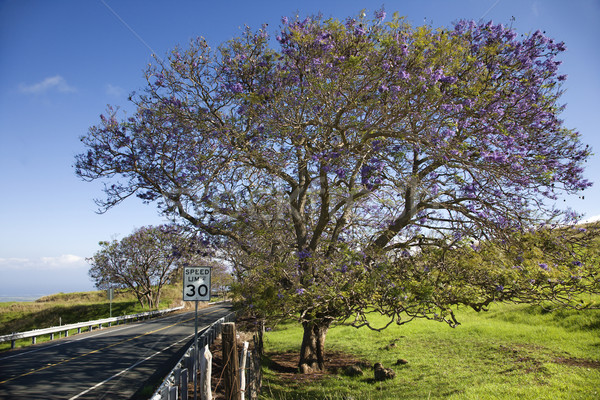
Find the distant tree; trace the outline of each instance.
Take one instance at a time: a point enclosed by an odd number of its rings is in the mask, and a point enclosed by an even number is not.
[[[283,20],[275,50],[265,28],[247,32],[213,50],[202,38],[192,41],[187,49],[175,48],[166,61],[149,67],[145,91],[130,98],[138,106],[136,114],[120,121],[112,108],[81,140],[88,150],[76,157],[76,173],[85,180],[108,179],[106,199],[98,202],[103,211],[134,195],[156,204],[164,214],[179,216],[200,231],[220,238],[232,260],[238,288],[247,308],[264,317],[298,318],[304,329],[299,366],[304,371],[323,368],[325,336],[330,325],[338,320],[369,326],[368,312],[381,312],[397,323],[408,315],[456,323],[449,307],[461,303],[480,310],[492,301],[542,301],[556,298],[571,286],[597,291],[594,268],[577,242],[570,243],[570,257],[540,252],[533,261],[518,262],[526,251],[517,241],[545,223],[569,223],[575,217],[552,207],[559,193],[577,193],[591,185],[581,175],[590,150],[580,142],[579,134],[563,126],[559,101],[566,76],[558,74],[557,56],[566,49],[564,43],[547,38],[540,31],[519,37],[512,29],[490,23],[459,22],[451,29],[411,26],[396,15],[386,24],[383,9],[371,21],[364,15],[341,22],[319,16]],[[557,273],[553,287],[540,283],[546,271],[542,265]],[[579,262],[581,280],[564,279],[575,266]],[[527,287],[525,276],[536,281]]]
[[[230,291],[233,284],[233,277],[231,272],[227,266],[222,262],[220,261],[216,261],[209,265],[212,267],[211,274],[211,279],[212,291],[218,293],[216,294],[220,296],[224,296],[228,291]]]
[[[92,257],[87,260],[92,265],[88,273],[98,288],[117,287],[130,288],[134,293],[142,306],[146,303],[149,308],[158,307],[162,288],[183,265],[195,259],[205,251],[195,238],[190,238],[181,227],[174,225],[163,225],[156,227],[145,227],[138,229],[130,235],[119,241],[115,240],[111,242],[106,241],[100,242],[101,249]]]

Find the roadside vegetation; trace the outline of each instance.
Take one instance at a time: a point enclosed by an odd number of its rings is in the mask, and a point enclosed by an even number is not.
[[[461,323],[455,330],[446,325],[418,319],[404,326],[392,326],[381,332],[342,326],[331,329],[328,335],[329,346],[325,357],[329,366],[326,372],[306,375],[295,373],[299,351],[298,344],[302,337],[302,329],[293,323],[276,326],[265,335],[265,362],[262,399],[479,399],[596,399],[600,397],[600,310],[564,310],[548,311],[538,306],[493,304],[489,312],[478,313],[464,308],[455,311]],[[395,378],[381,382],[374,380],[373,364],[378,362],[397,373]],[[345,372],[350,365],[358,365],[365,375],[349,377]],[[600,297],[586,299],[598,302]]]
[[[110,305],[106,291],[90,291],[92,292],[60,293],[43,297],[35,301],[29,302],[0,302],[0,335],[26,331],[105,318],[110,317]],[[149,311],[141,306],[135,294],[129,290],[116,290],[112,304],[112,316],[129,315]],[[167,285],[164,289],[158,309],[168,308],[181,304],[181,288],[176,285]],[[23,339],[16,342],[17,348],[31,343],[31,339]],[[11,342],[0,343],[0,351],[10,348]],[[39,337],[38,342],[47,341],[48,337]]]

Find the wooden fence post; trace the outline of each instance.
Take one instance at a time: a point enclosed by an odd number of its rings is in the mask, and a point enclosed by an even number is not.
[[[225,394],[226,399],[235,400],[241,400],[241,396],[239,374],[239,360],[237,352],[236,334],[235,323],[224,323],[222,326],[222,346],[223,350]]]
[[[209,349],[209,346],[206,344],[201,353],[200,358],[200,396],[201,400],[212,400],[211,375],[212,377],[212,354]]]
[[[246,340],[243,345],[242,353],[240,357],[240,396],[241,400],[245,400],[245,394],[247,386],[246,377],[246,366],[248,351],[249,344]]]

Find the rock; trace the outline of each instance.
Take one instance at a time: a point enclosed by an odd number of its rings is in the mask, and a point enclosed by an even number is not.
[[[376,363],[374,366],[374,377],[376,381],[382,381],[392,379],[396,376],[395,372],[391,369],[383,367],[384,366],[380,363]]]
[[[405,359],[399,359],[397,360],[395,365],[403,365],[408,364],[408,361]]]
[[[365,374],[364,373],[360,366],[356,365],[352,365],[350,366],[346,366],[343,371],[344,375],[352,377],[358,376],[362,376]]]

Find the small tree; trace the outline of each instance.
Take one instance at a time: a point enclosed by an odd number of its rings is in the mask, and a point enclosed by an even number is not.
[[[538,302],[563,292],[534,285],[524,291],[495,290],[509,282],[501,279],[519,247],[516,240],[547,221],[573,221],[574,217],[551,206],[559,193],[576,193],[590,185],[581,175],[590,151],[559,119],[561,86],[567,77],[558,74],[558,56],[566,47],[539,32],[519,37],[513,30],[500,25],[460,21],[451,29],[411,26],[397,15],[386,24],[383,9],[370,21],[365,15],[342,22],[320,16],[284,21],[273,50],[265,27],[255,32],[249,30],[213,51],[203,39],[194,40],[187,49],[175,49],[167,60],[147,69],[145,93],[131,96],[139,111],[128,119],[119,121],[113,108],[81,139],[88,150],[77,157],[77,174],[87,180],[120,178],[106,189],[107,198],[98,204],[106,210],[134,194],[148,202],[155,202],[163,213],[179,216],[200,231],[222,239],[232,259],[245,305],[263,317],[298,318],[304,329],[299,366],[302,370],[322,369],[326,331],[334,321],[353,321],[356,326],[369,325],[367,312],[378,311],[397,321],[405,315],[455,322],[447,308],[453,304],[467,304],[479,310],[493,300]],[[486,248],[485,269],[461,263],[458,255],[469,250],[466,239]],[[560,279],[557,286],[581,285],[586,290],[597,290],[593,264],[573,257],[570,262],[582,262],[582,283]],[[574,265],[565,259],[551,267],[566,276]],[[571,253],[585,255],[575,242]],[[541,254],[537,264],[550,266]],[[531,262],[520,267],[540,268]]]
[[[174,225],[163,225],[156,227],[145,227],[138,229],[120,241],[100,242],[101,249],[92,257],[86,260],[92,265],[88,273],[98,288],[105,288],[109,286],[124,287],[130,288],[135,294],[142,307],[146,301],[148,308],[158,307],[162,288],[172,277],[182,265],[198,256],[201,249],[197,242],[194,238],[186,237],[182,228]]]

